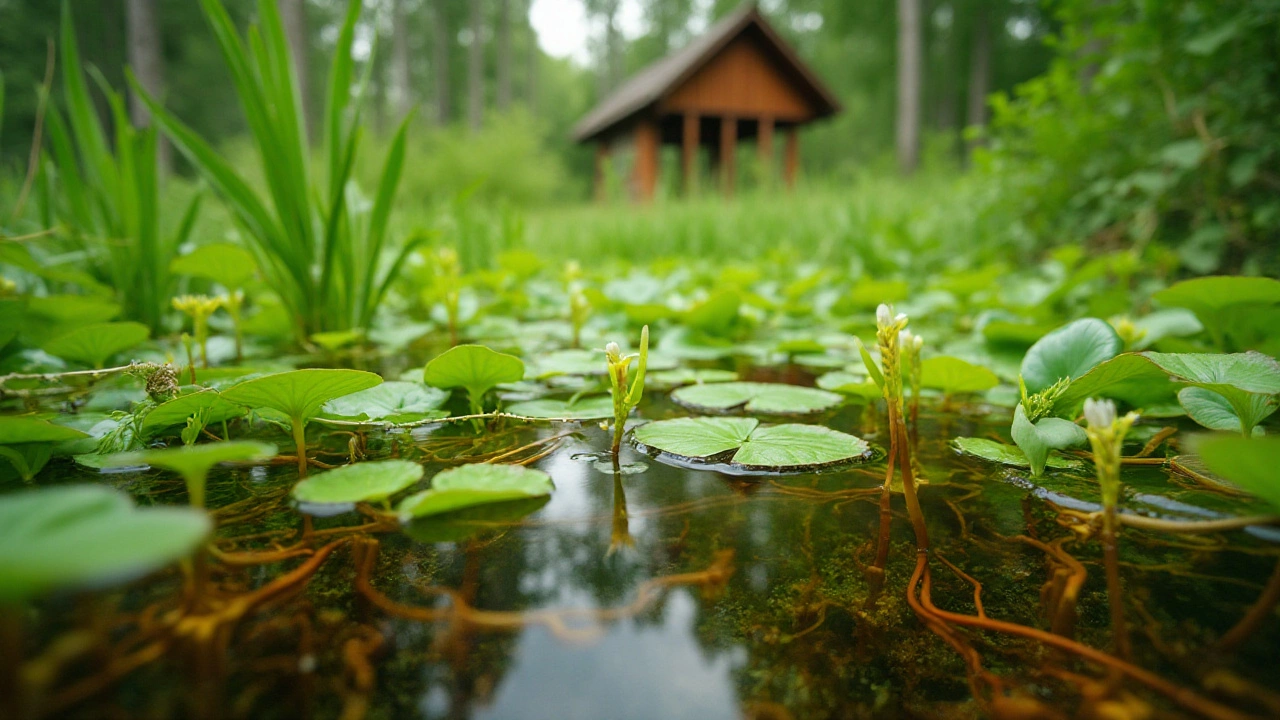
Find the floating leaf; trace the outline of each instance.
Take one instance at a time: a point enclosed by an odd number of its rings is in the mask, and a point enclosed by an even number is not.
[[[524,378],[525,364],[517,357],[495,351],[481,345],[460,345],[449,350],[430,361],[424,369],[424,381],[427,385],[444,389],[462,387],[467,391],[473,411],[478,413],[482,410],[481,401],[486,392],[499,384],[518,382]]]
[[[561,375],[602,375],[606,373],[606,365],[602,354],[591,350],[579,349],[567,349],[544,354],[532,359],[526,369],[526,375],[531,379],[541,379]]]
[[[1031,464],[1023,451],[1016,446],[1001,443],[984,438],[958,437],[952,442],[960,452],[993,462],[1013,466],[1029,468]],[[1046,462],[1046,467],[1061,469],[1075,469],[1084,466],[1080,461],[1070,458],[1066,458],[1056,453],[1050,453]]]
[[[1157,365],[1177,381],[1216,392],[1225,398],[1241,421],[1241,432],[1246,436],[1251,435],[1254,427],[1273,411],[1272,403],[1258,399],[1256,395],[1272,396],[1280,394],[1280,364],[1275,359],[1257,352],[1229,354],[1176,354],[1145,352],[1142,356]]]
[[[636,429],[633,434],[639,443],[674,455],[704,460],[733,451],[732,464],[749,469],[798,470],[854,460],[866,460],[870,455],[869,446],[859,438],[819,426],[790,424],[763,427],[753,418],[681,418],[650,423]]]
[[[507,412],[528,417],[585,420],[612,418],[614,410],[612,398],[606,395],[578,399],[574,402],[552,399],[539,399],[515,403],[507,408]]]
[[[1216,392],[1200,387],[1185,387],[1178,394],[1179,403],[1186,411],[1188,416],[1203,427],[1214,430],[1233,432],[1240,432],[1247,423],[1252,426],[1252,435],[1263,435],[1262,428],[1255,425],[1277,410],[1276,401],[1268,395],[1250,394],[1252,424],[1242,420],[1226,397]]]
[[[717,383],[736,381],[738,377],[737,373],[729,370],[701,368],[681,368],[673,370],[668,370],[649,373],[647,382],[654,386],[661,387],[676,387],[685,385]]]
[[[844,371],[836,371],[824,374],[817,379],[816,385],[821,389],[842,394],[851,397],[873,400],[882,397],[882,391],[876,383],[865,375],[859,375]]]
[[[0,603],[19,603],[56,589],[95,588],[126,582],[191,554],[210,533],[212,524],[203,512],[182,508],[135,508],[126,495],[102,486],[69,486],[22,491],[5,495],[0,505]]]
[[[842,400],[840,395],[815,388],[799,387],[780,383],[729,382],[689,386],[674,391],[670,397],[678,403],[691,408],[725,411],[742,407],[745,411],[771,414],[808,414],[822,411],[838,405]]]
[[[1029,392],[1034,393],[1044,390],[1063,378],[1079,378],[1101,363],[1114,357],[1123,350],[1123,341],[1109,324],[1096,318],[1084,318],[1070,323],[1051,332],[1041,338],[1026,352],[1021,367],[1021,373]]]
[[[371,421],[382,421],[394,424],[403,424],[447,417],[448,413],[439,409],[449,398],[448,392],[435,388],[428,387],[416,382],[388,381],[370,388],[331,400],[324,405],[322,417],[352,422]]]
[[[308,420],[318,415],[324,404],[334,399],[382,384],[382,378],[373,373],[347,369],[304,369],[271,374],[243,381],[223,391],[222,398],[253,408],[268,408],[279,411],[292,419]]]
[[[449,542],[462,542],[487,529],[501,528],[513,524],[543,507],[550,501],[550,496],[544,496],[513,500],[466,508],[450,512],[435,514],[411,521],[402,527],[404,533],[418,542],[426,543]]]
[[[1280,474],[1276,473],[1280,465],[1280,437],[1246,438],[1238,436],[1215,435],[1201,438],[1194,445],[1202,461],[1211,471],[1244,489],[1270,504],[1273,511],[1280,512]]]
[[[242,406],[224,399],[216,390],[200,390],[195,392],[187,392],[156,406],[143,417],[140,429],[144,436],[153,435],[171,427],[183,425],[187,419],[204,410],[206,424],[211,425],[242,416],[246,413]]]
[[[942,356],[925,359],[921,365],[923,387],[937,389],[949,394],[980,393],[999,385],[999,378],[990,370],[958,358]]]
[[[101,368],[108,359],[145,341],[150,335],[149,329],[144,325],[134,322],[111,322],[80,326],[45,343],[43,349],[51,354],[63,359],[88,365],[94,368]]]
[[[190,504],[195,507],[205,507],[205,491],[208,473],[215,466],[224,462],[242,462],[263,460],[273,457],[277,450],[274,445],[249,441],[228,441],[123,453],[110,456],[102,463],[102,467],[129,467],[144,464],[172,471],[182,476],[187,486]]]
[[[443,471],[432,478],[431,488],[404,499],[397,508],[402,521],[456,511],[471,507],[548,495],[555,489],[551,477],[544,472],[519,465],[491,464],[471,464]]]
[[[291,491],[295,500],[306,503],[334,504],[373,501],[384,501],[392,495],[411,486],[422,478],[425,469],[417,463],[405,460],[385,460],[346,465],[320,473],[299,482]]]

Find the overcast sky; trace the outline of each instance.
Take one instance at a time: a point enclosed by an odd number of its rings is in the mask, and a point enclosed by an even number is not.
[[[588,36],[591,29],[584,12],[582,0],[534,0],[531,11],[530,20],[539,37],[539,45],[547,54],[557,57],[571,57],[583,66],[589,63]],[[619,22],[622,33],[629,38],[637,37],[643,28],[642,11],[638,0],[622,0]]]

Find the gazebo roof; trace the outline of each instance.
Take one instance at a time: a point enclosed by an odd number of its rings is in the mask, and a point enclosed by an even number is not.
[[[753,2],[746,4],[718,22],[683,48],[649,65],[631,77],[580,120],[573,130],[573,138],[580,143],[590,140],[648,108],[678,88],[734,40],[753,27],[757,28],[776,57],[795,77],[797,86],[813,98],[816,118],[828,116],[840,111],[839,102],[771,26]]]

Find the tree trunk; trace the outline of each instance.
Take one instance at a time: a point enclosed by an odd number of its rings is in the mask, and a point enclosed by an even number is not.
[[[433,12],[432,65],[433,65],[436,120],[438,125],[447,126],[451,120],[452,113],[451,92],[450,58],[452,46],[452,37],[449,30],[446,0],[433,0]]]
[[[159,32],[156,0],[127,0],[126,11],[126,28],[128,47],[128,62],[141,86],[154,98],[162,99],[164,87],[164,65],[161,40]],[[140,97],[130,92],[130,116],[134,125],[141,128],[149,126],[151,118]],[[169,166],[169,146],[161,137],[158,155],[158,163],[163,170]]]
[[[476,132],[482,127],[484,110],[484,47],[483,42],[484,20],[482,0],[469,0],[470,11],[471,41],[468,56],[468,122],[471,129]]]
[[[292,55],[302,113],[308,133],[311,127],[311,119],[309,95],[309,70],[308,37],[305,5],[307,0],[278,0],[279,11],[290,50]]]
[[[981,2],[976,9],[970,63],[967,110],[967,125],[971,127],[984,127],[986,123],[987,99],[990,90],[992,41],[991,30],[991,16],[989,3]],[[970,150],[981,142],[971,143]]]
[[[897,0],[898,27],[897,74],[896,147],[899,166],[902,173],[909,175],[917,169],[919,163],[920,141],[920,108],[922,77],[921,0]]]
[[[620,7],[620,0],[612,0],[609,5],[607,23],[606,45],[608,86],[610,91],[616,89],[622,80],[622,39],[617,20]]]
[[[497,46],[497,79],[496,106],[503,111],[507,110],[511,103],[512,95],[511,72],[512,53],[511,12],[511,0],[498,0],[498,17],[496,42]]]
[[[413,102],[411,86],[411,71],[408,35],[408,18],[404,8],[405,0],[394,0],[392,11],[393,15],[391,71],[392,94],[395,105],[395,116],[399,119],[409,112]]]
[[[541,53],[538,42],[537,32],[529,24],[528,31],[528,59],[526,96],[525,100],[530,113],[536,114],[539,106],[539,66],[541,59]]]

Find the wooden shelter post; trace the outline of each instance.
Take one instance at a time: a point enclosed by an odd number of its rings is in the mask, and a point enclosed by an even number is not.
[[[683,117],[682,148],[682,163],[683,185],[685,194],[691,196],[696,193],[697,171],[697,155],[700,144],[700,116],[693,112],[686,112]]]
[[[603,201],[607,199],[607,168],[610,156],[610,145],[608,140],[602,139],[597,142],[594,164],[594,193],[597,201]]]
[[[784,178],[786,185],[789,189],[794,188],[799,166],[799,140],[797,127],[793,126],[787,129],[785,153]]]
[[[771,178],[773,169],[774,153],[774,133],[775,127],[774,118],[770,116],[761,116],[758,123],[757,148],[765,176]]]
[[[726,196],[730,196],[734,193],[736,178],[736,157],[738,122],[736,117],[732,115],[722,116],[720,138],[720,163],[722,191]]]
[[[640,122],[635,131],[635,152],[634,171],[635,191],[637,199],[643,201],[652,200],[655,194],[658,176],[661,145],[660,133],[656,121],[648,118]]]

